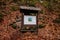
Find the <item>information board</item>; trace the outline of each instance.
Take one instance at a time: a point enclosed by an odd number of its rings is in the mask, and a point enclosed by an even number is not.
[[[24,15],[24,25],[36,25],[37,24],[36,21],[36,16],[28,16]]]

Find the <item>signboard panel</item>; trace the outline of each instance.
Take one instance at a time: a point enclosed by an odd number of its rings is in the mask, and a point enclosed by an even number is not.
[[[36,16],[28,16],[24,15],[24,25],[36,25],[37,24],[36,21]]]

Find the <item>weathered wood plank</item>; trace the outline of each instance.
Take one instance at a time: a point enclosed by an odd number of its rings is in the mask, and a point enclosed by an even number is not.
[[[33,10],[40,11],[42,9],[39,8],[33,7],[21,6],[19,7],[22,9]]]

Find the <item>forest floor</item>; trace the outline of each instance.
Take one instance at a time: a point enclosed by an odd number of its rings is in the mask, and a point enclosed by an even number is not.
[[[22,15],[18,9],[18,11],[14,11],[10,13],[12,14],[6,15],[3,19],[5,20],[1,23],[0,28],[0,40],[60,40],[60,24],[53,23],[52,21],[58,17],[57,14],[58,13],[53,13],[47,12],[47,8],[46,10],[45,8],[40,6],[40,8],[44,10],[46,12],[44,14],[40,14],[39,12],[38,19],[38,26],[40,24],[44,24],[46,26],[43,28],[38,28],[38,32],[34,32],[32,33],[30,32],[22,33],[18,30],[21,28],[21,24],[22,18],[21,19]],[[18,27],[15,29],[14,29],[10,26],[8,25],[11,23],[13,23],[14,21],[16,25],[17,23],[17,26],[20,26]],[[20,21],[18,22],[16,22],[17,18],[16,20],[16,16],[18,16]],[[44,19],[39,19],[42,18]]]

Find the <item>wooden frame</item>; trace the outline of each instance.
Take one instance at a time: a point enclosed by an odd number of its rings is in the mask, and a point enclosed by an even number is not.
[[[36,15],[36,25],[24,25],[24,13],[22,13],[22,23],[21,31],[38,31],[38,20],[38,15]],[[36,28],[37,30],[22,30],[22,28],[25,26],[36,26]],[[30,16],[32,16],[31,14]],[[28,14],[28,16],[29,16],[29,15]]]
[[[22,22],[21,26],[22,24],[21,29],[21,31],[37,31],[38,33],[38,11],[42,10],[40,8],[32,7],[20,6],[20,12],[22,12]],[[36,25],[29,25],[31,24],[27,25],[24,25],[24,15],[25,11],[27,14],[28,12],[32,13],[32,12],[36,14]],[[37,28],[37,30],[22,30],[22,28],[25,26],[36,26]],[[30,16],[32,16],[31,14]]]

